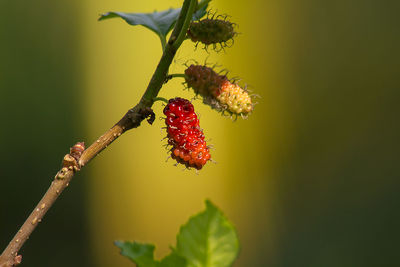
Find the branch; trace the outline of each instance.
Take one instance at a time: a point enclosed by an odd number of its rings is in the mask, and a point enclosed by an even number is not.
[[[70,149],[70,154],[65,155],[61,170],[56,175],[48,190],[47,191],[26,220],[0,257],[0,266],[3,267],[14,266],[20,263],[23,257],[17,253],[40,222],[46,213],[54,203],[58,197],[69,184],[75,172],[79,170],[79,167],[77,161],[81,153],[84,149],[84,143],[78,143]]]
[[[143,120],[149,117],[148,121],[151,125],[155,116],[151,108],[167,76],[169,68],[175,55],[177,50],[182,43],[187,32],[189,23],[197,4],[197,0],[184,0],[180,15],[169,40],[165,47],[163,54],[146,90],[138,104],[127,112],[120,121],[99,138],[85,150],[83,143],[78,143],[72,147],[70,153],[64,157],[62,168],[56,175],[53,181],[47,191],[6,248],[0,256],[0,267],[8,267],[15,266],[21,263],[22,257],[18,252],[47,212],[57,199],[64,189],[68,186],[74,175],[78,171],[103,150],[108,147],[111,143],[125,132],[139,126]]]

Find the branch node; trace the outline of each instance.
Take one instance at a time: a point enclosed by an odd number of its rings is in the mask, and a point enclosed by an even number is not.
[[[72,156],[70,154],[66,154],[63,159],[62,167],[68,168],[69,169],[73,168],[73,167],[78,165],[76,159]]]
[[[172,35],[169,40],[168,43],[169,44],[171,45],[176,41],[177,37],[178,36]]]
[[[72,171],[75,172],[80,170],[79,161],[80,158],[85,149],[85,147],[84,142],[79,142],[74,145],[74,146],[70,148],[70,153],[65,155],[63,159],[62,165],[62,169],[59,171],[55,177],[57,179],[64,179],[64,178],[68,171]]]
[[[22,255],[16,255],[14,258],[14,266],[21,264],[22,260]]]
[[[150,107],[146,107],[143,112],[143,115],[147,118],[147,122],[151,125],[152,125],[155,119],[155,114],[151,108]]]
[[[85,149],[85,145],[84,142],[79,142],[74,145],[74,146],[70,148],[70,155],[78,162],[82,154]]]
[[[147,121],[150,125],[154,122],[155,118],[155,114],[151,108],[149,107],[140,107],[139,105],[128,111],[128,117],[131,121],[133,125],[133,128],[139,127],[141,123],[144,119],[148,118]]]

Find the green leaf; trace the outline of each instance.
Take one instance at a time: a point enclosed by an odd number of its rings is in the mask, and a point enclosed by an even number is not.
[[[190,218],[188,222],[182,226],[177,237],[177,248],[172,250],[172,252],[160,261],[154,260],[154,245],[150,244],[142,244],[135,242],[130,242],[116,241],[115,245],[121,249],[121,254],[129,258],[140,267],[224,267],[231,266],[237,255],[239,250],[239,241],[235,230],[233,226],[224,216],[220,210],[207,200],[206,203],[206,210]]]
[[[113,12],[109,12],[100,16],[99,21],[106,19],[112,18],[119,17],[125,20],[129,24],[134,26],[137,25],[141,25],[153,31],[159,36],[164,48],[165,44],[166,36],[173,26],[175,22],[179,15],[180,9],[170,9],[165,11],[160,12],[146,13],[131,13]]]
[[[220,210],[207,200],[206,203],[206,210],[191,218],[189,220],[186,224],[182,226],[177,237],[177,245],[176,252],[188,261],[188,267],[223,267],[230,266],[237,256],[239,248],[239,241],[235,230],[233,226],[224,216]]]
[[[111,18],[119,17],[125,20],[129,24],[134,26],[141,25],[149,29],[158,35],[162,43],[163,48],[166,42],[166,36],[172,29],[179,16],[181,8],[177,9],[170,9],[163,11],[159,12],[147,13],[134,13],[114,12],[110,12],[100,15],[99,21]],[[195,12],[193,16],[193,20],[199,19],[205,15],[208,4],[211,0],[203,0],[198,4],[198,8]]]
[[[154,260],[154,252],[155,246],[151,244],[142,244],[135,242],[119,241],[115,241],[114,244],[121,249],[121,254],[136,263],[138,267],[186,267],[187,265],[186,260],[174,251],[173,250],[170,254],[163,258],[161,262]]]
[[[121,249],[121,255],[128,257],[131,260],[135,263],[136,263],[138,267],[156,267],[157,263],[154,259],[154,252],[155,246],[151,244],[141,244],[136,242],[116,241],[115,240],[114,244]]]
[[[187,265],[186,259],[185,259],[179,255],[174,251],[172,252],[164,258],[162,260],[159,264],[158,267],[186,267]]]

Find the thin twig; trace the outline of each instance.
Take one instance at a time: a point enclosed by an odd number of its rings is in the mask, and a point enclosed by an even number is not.
[[[62,169],[58,172],[47,191],[26,220],[9,244],[0,257],[0,266],[3,267],[14,266],[20,263],[22,259],[22,256],[17,254],[22,246],[40,222],[46,213],[54,203],[58,197],[69,184],[75,172],[79,170],[78,164],[75,158],[70,153],[64,157]],[[76,145],[82,144],[80,142]]]

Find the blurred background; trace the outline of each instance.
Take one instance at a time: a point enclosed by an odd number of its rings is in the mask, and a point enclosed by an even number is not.
[[[167,153],[161,140],[166,134],[161,120],[126,133],[78,174],[21,250],[24,266],[134,266],[113,247],[113,240],[121,239],[155,243],[157,259],[167,254],[181,225],[193,214],[204,209],[204,199],[210,198],[237,227],[242,249],[235,266],[399,266],[398,243],[400,236],[399,152],[400,42],[399,1],[321,1],[317,0],[247,1],[213,0],[210,8],[231,15],[241,33],[226,53],[206,53],[187,41],[177,55],[170,73],[183,72],[182,64],[193,58],[201,62],[217,62],[230,70],[231,76],[240,76],[261,99],[250,119],[233,121],[218,114],[197,100],[193,102],[201,118],[201,125],[214,148],[212,155],[217,164],[209,164],[197,175],[192,171],[182,171],[183,167],[174,167],[172,159],[166,163]],[[181,6],[182,1],[78,0],[61,1],[39,0],[34,1],[0,0],[0,35],[0,116],[2,123],[0,134],[0,251],[6,246],[48,187],[70,146],[79,141],[92,142],[125,114],[141,97],[161,55],[159,37],[142,27],[132,27],[119,19],[97,22],[98,15],[107,11],[148,12]],[[182,90],[181,80],[175,79],[164,87],[159,95],[169,99],[178,95],[191,99],[194,93]],[[159,101],[154,107],[157,116],[162,117],[162,106]]]

